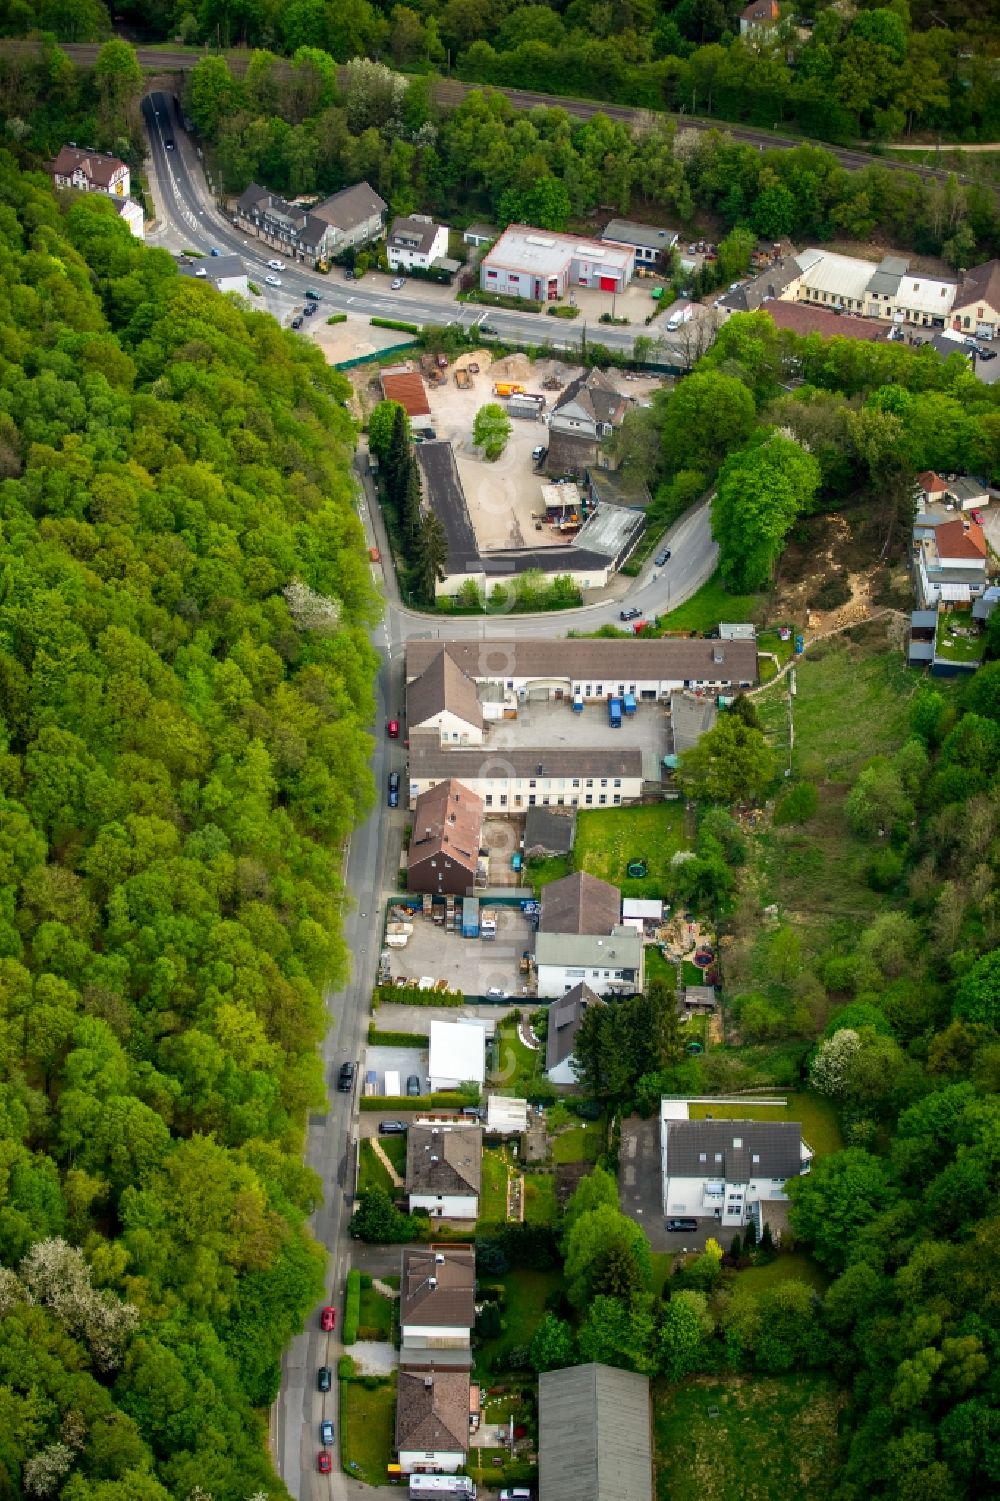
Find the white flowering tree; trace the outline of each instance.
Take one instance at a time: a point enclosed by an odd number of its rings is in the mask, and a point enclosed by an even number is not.
[[[833,1098],[840,1098],[846,1090],[851,1066],[861,1047],[861,1042],[858,1032],[850,1028],[842,1028],[820,1045],[810,1067],[810,1082],[818,1092]]]
[[[132,1305],[121,1301],[110,1291],[92,1287],[90,1267],[81,1252],[59,1237],[35,1243],[21,1263],[20,1276],[29,1300],[48,1308],[77,1336],[87,1344],[96,1367],[103,1372],[111,1372],[121,1363],[128,1340],[138,1324],[138,1310]]]

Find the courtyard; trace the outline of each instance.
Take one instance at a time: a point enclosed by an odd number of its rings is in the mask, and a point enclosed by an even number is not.
[[[488,741],[490,750],[512,749],[527,745],[537,749],[542,760],[544,748],[585,745],[595,749],[620,749],[624,745],[642,752],[642,777],[648,781],[659,781],[662,773],[662,759],[672,748],[669,717],[664,705],[639,703],[635,714],[628,717],[620,728],[610,727],[606,703],[587,703],[581,713],[574,713],[569,699],[558,700],[529,700],[519,705],[516,719],[495,720],[489,724]]]
[[[533,948],[533,925],[518,907],[497,906],[497,934],[495,939],[463,938],[460,933],[449,932],[418,914],[414,917],[412,934],[405,948],[389,950],[390,972],[394,980],[405,979],[414,985],[426,978],[446,981],[451,989],[459,990],[467,997],[488,997],[491,991],[502,991],[506,997],[516,998],[522,994],[524,981],[518,965],[524,950]]]

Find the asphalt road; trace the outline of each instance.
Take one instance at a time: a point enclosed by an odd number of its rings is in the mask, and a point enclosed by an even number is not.
[[[370,636],[382,659],[377,685],[377,713],[373,769],[377,794],[375,809],[353,835],[345,859],[344,936],[353,960],[351,980],[343,989],[325,996],[330,1025],[321,1050],[328,1093],[326,1114],[309,1118],[305,1159],[323,1181],[323,1202],[311,1219],[312,1231],[328,1251],[327,1297],[342,1315],[346,1274],[353,1256],[376,1273],[396,1264],[396,1250],[354,1247],[347,1232],[358,1136],[353,1097],[336,1089],[340,1063],[349,1059],[360,1062],[379,950],[375,922],[382,891],[392,884],[385,871],[390,832],[398,833],[406,812],[390,814],[384,793],[389,770],[405,771],[405,746],[384,736],[383,726],[402,704],[405,642],[417,636],[480,637],[500,640],[588,630],[618,619],[624,601],[650,616],[680,604],[712,576],[718,559],[706,503],[680,520],[660,542],[673,552],[664,568],[649,563],[636,581],[621,577],[599,602],[556,615],[460,617],[443,625],[438,617],[402,607],[393,571],[372,565],[385,594],[384,618]],[[278,1472],[297,1501],[370,1501],[372,1494],[339,1468],[339,1392],[336,1380],[329,1395],[318,1392],[317,1368],[338,1363],[339,1335],[320,1331],[318,1307],[285,1352],[280,1393],[271,1413],[270,1443]],[[263,289],[268,247],[244,237],[213,207],[196,153],[166,94],[151,94],[142,101],[160,224],[151,239],[165,248],[232,251],[240,254]],[[363,494],[359,509],[368,542],[388,560],[391,555],[361,454],[357,463]],[[308,271],[283,271],[281,289],[267,289],[270,310],[287,322],[310,280]],[[386,297],[323,280],[323,305],[356,309],[369,303],[381,311]],[[318,1473],[319,1423],[332,1418],[338,1437],[333,1449],[334,1472],[327,1477]],[[419,292],[404,301],[407,320],[441,322],[441,305],[423,305]],[[503,328],[526,320],[491,313],[490,321]],[[456,314],[483,313],[455,304]]]
[[[518,108],[560,108],[576,118],[586,119],[600,113],[626,124],[638,131],[648,129],[651,120],[670,121],[683,128],[724,131],[736,139],[762,149],[793,149],[805,144],[816,146],[830,152],[845,169],[856,170],[877,161],[888,170],[907,170],[924,178],[946,180],[951,175],[947,170],[880,157],[866,150],[847,148],[820,141],[737,124],[718,119],[621,105],[495,85],[489,85],[490,91],[504,95]],[[144,69],[183,73],[191,69],[202,55],[194,50],[147,48],[136,47],[137,60]],[[484,86],[450,78],[435,80],[435,99],[442,107],[455,106],[469,93]],[[63,43],[62,50],[73,60],[83,65],[93,65],[99,50],[99,45]],[[237,71],[244,71],[251,55],[246,49],[231,49],[225,54]],[[972,180],[959,174],[959,181]],[[343,80],[343,68],[337,74]]]

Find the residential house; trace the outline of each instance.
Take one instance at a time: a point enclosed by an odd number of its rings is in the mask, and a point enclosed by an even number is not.
[[[470,1428],[470,1380],[468,1371],[435,1370],[422,1373],[400,1370],[397,1378],[395,1440],[399,1466],[404,1475],[424,1473],[455,1474],[465,1463],[468,1451]]]
[[[533,856],[550,857],[568,855],[574,847],[576,827],[576,813],[574,808],[536,806],[529,808],[526,818],[523,845],[524,853],[529,858]]]
[[[476,223],[468,226],[463,232],[463,243],[474,248],[479,248],[483,246],[492,244],[498,237],[500,232],[495,226],[483,223]]]
[[[484,1023],[474,1018],[457,1022],[434,1020],[430,1023],[428,1072],[432,1091],[454,1090],[464,1083],[472,1082],[481,1087],[485,1081],[485,1038]]]
[[[664,1100],[661,1106],[661,1135],[663,1212],[666,1217],[680,1216],[714,1220],[726,1228],[741,1229],[755,1213],[759,1201],[784,1200],[787,1180],[808,1172],[813,1153],[803,1140],[799,1123],[730,1119],[687,1120],[687,1102]]]
[[[359,183],[307,208],[291,203],[257,184],[251,184],[240,197],[236,207],[235,222],[290,257],[311,265],[326,261],[348,249],[379,237],[384,227],[386,204],[366,183]]]
[[[406,368],[394,367],[380,372],[379,379],[384,399],[398,402],[405,410],[412,428],[418,431],[433,425],[426,388],[421,373]]]
[[[652,1501],[654,1490],[653,1444],[649,1380],[647,1376],[594,1363],[541,1373],[538,1386],[539,1456],[539,1490],[541,1501]]]
[[[411,736],[420,731],[436,731],[439,745],[482,745],[484,737],[484,717],[475,682],[446,650],[439,650],[420,674],[406,684],[407,727]]]
[[[437,1125],[412,1124],[408,1130],[405,1186],[410,1210],[426,1209],[432,1218],[475,1220],[477,1216],[482,1174],[482,1132],[480,1126],[455,1122]]]
[[[750,280],[730,288],[715,304],[726,318],[735,313],[755,312],[776,299],[786,295],[796,286],[801,276],[801,271],[793,256],[788,256],[779,259],[768,265]]]
[[[545,463],[549,472],[582,471],[593,466],[614,468],[614,462],[604,445],[621,426],[634,403],[631,398],[622,394],[606,374],[593,368],[570,383],[560,394],[549,417],[549,452]]]
[[[508,227],[480,262],[480,285],[482,290],[544,302],[555,301],[566,296],[574,286],[612,293],[622,292],[632,280],[635,268],[635,252],[631,246],[620,246],[517,224]]]
[[[411,1369],[434,1368],[470,1369],[472,1364],[471,1333],[475,1320],[475,1256],[473,1246],[448,1244],[403,1249],[400,1291],[400,1365]]]
[[[760,35],[769,31],[778,25],[780,18],[780,12],[777,0],[753,0],[740,14],[740,36]]]
[[[464,895],[475,884],[482,836],[483,800],[455,779],[448,779],[425,792],[418,798],[414,807],[407,868],[407,887],[409,891],[437,894]]]
[[[580,982],[554,1000],[547,1012],[546,1075],[552,1084],[571,1085],[577,1082],[576,1062],[574,1052],[576,1037],[587,1009],[592,1006],[606,1004],[585,982]]]
[[[602,235],[602,243],[626,246],[634,251],[637,270],[669,267],[671,258],[670,253],[679,239],[677,231],[621,219],[614,219],[609,222]]]
[[[994,259],[966,272],[961,278],[951,312],[951,327],[980,338],[993,339],[1000,331],[1000,259]]]
[[[575,872],[545,886],[542,895],[538,932],[565,934],[610,934],[619,923],[621,916],[621,896],[618,888],[586,872]]]
[[[619,923],[608,935],[537,932],[535,942],[535,959],[537,978],[537,994],[540,999],[560,997],[583,980],[600,993],[630,994],[642,990],[644,977],[644,952],[642,936],[629,927]]]
[[[144,241],[144,214],[141,205],[131,198],[120,198],[116,197],[112,200],[120,217],[127,225],[134,237]]]
[[[914,481],[918,503],[923,507],[939,503],[945,503],[948,487],[946,481],[932,471],[923,471],[917,475]]]
[[[249,295],[247,270],[240,256],[233,254],[195,260],[183,259],[178,264],[179,273],[183,276],[204,280],[223,293],[234,292],[244,296]]]
[[[988,549],[981,525],[965,518],[954,518],[931,528],[918,521],[914,528],[914,544],[919,603],[924,608],[934,607],[941,603],[968,604],[983,594],[988,584]]]
[[[968,511],[988,506],[990,502],[990,492],[982,482],[970,476],[956,476],[948,482],[947,491],[948,498],[962,511]]]
[[[439,258],[447,256],[448,242],[448,226],[435,224],[429,216],[415,214],[396,218],[393,222],[387,238],[387,257],[391,270],[429,269]]]
[[[82,149],[72,145],[64,145],[48,168],[55,188],[74,188],[81,191],[102,193],[117,199],[128,199],[130,192],[130,172],[128,166],[117,157],[94,151]]]

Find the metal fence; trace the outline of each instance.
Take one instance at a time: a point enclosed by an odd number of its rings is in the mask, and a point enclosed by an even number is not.
[[[413,350],[414,344],[420,342],[416,339],[410,339],[408,342],[391,346],[344,361],[335,363],[333,368],[341,371],[345,371],[368,364],[372,364],[389,357]]]

